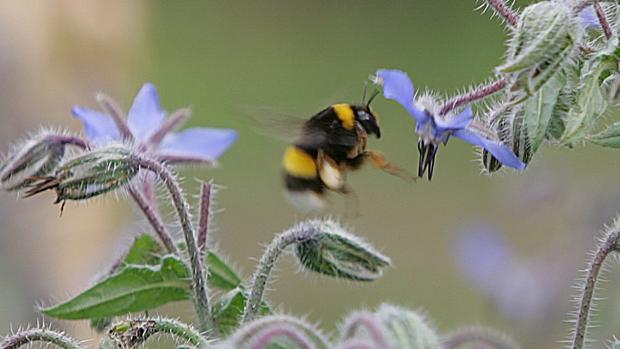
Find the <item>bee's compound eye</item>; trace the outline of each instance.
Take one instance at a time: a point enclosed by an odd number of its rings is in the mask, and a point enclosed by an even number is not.
[[[360,121],[366,121],[371,119],[371,118],[370,114],[363,110],[358,112],[358,117]]]

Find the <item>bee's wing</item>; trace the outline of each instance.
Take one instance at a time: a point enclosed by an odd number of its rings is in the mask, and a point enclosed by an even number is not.
[[[293,143],[301,137],[304,123],[306,119],[291,113],[283,112],[274,108],[264,107],[246,107],[242,109],[242,113],[250,119],[251,128],[258,134],[287,143]]]
[[[309,147],[320,148],[330,144],[338,143],[339,139],[329,135],[327,130],[309,124],[310,117],[304,117],[291,113],[283,112],[273,108],[265,107],[247,109],[244,113],[250,117],[252,121],[252,128],[259,134],[288,143],[298,143]]]

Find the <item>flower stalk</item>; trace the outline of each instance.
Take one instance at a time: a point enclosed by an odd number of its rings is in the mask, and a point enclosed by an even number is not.
[[[590,312],[598,278],[602,267],[607,257],[613,252],[618,250],[618,240],[620,236],[620,232],[616,230],[610,232],[602,243],[598,248],[593,258],[588,267],[585,282],[582,288],[577,320],[575,326],[572,344],[572,349],[583,349],[587,330]]]
[[[270,244],[258,263],[257,269],[252,277],[251,290],[250,296],[245,305],[242,323],[246,323],[252,321],[258,313],[263,299],[265,287],[270,276],[272,270],[279,257],[286,248],[294,243],[305,239],[308,234],[306,231],[300,231],[294,228],[286,231],[278,235]]]
[[[599,2],[600,1],[594,1],[594,2],[593,6],[598,19],[605,35],[608,40],[611,39],[612,35],[613,35],[611,27]]]
[[[486,3],[493,8],[493,10],[507,22],[510,26],[515,27],[518,25],[519,17],[515,11],[503,0],[486,0]]]
[[[168,252],[178,256],[179,252],[170,233],[165,226],[157,210],[150,204],[148,199],[138,190],[133,185],[129,189],[130,194],[151,225]]]
[[[64,349],[83,349],[83,347],[75,340],[62,333],[48,329],[38,328],[33,328],[17,332],[13,335],[6,337],[0,344],[0,349],[16,349],[26,345],[29,345],[35,342],[44,342],[48,344],[53,344]]]
[[[147,319],[139,319],[122,321],[116,324],[111,327],[106,338],[102,342],[101,349],[124,348],[134,348],[140,345],[153,335],[160,333],[169,334],[193,347],[200,348],[205,348],[208,344],[206,339],[195,329],[189,325],[173,319],[165,318],[151,318]]]
[[[209,180],[208,182],[202,183],[201,187],[200,200],[200,214],[199,218],[198,241],[198,246],[200,251],[206,255],[207,249],[206,250],[208,232],[211,216],[211,202],[213,191],[213,181]]]
[[[453,110],[458,107],[466,105],[484,98],[502,90],[503,88],[507,86],[508,82],[506,78],[500,78],[487,85],[477,88],[465,94],[455,97],[448,101],[444,103],[439,112],[439,115],[445,115]]]
[[[158,176],[166,186],[176,210],[183,231],[191,266],[195,308],[199,319],[201,331],[208,332],[215,334],[215,328],[209,304],[209,294],[206,279],[206,269],[198,247],[195,231],[193,227],[189,212],[189,206],[174,176],[167,167],[156,161],[139,155],[135,155],[131,158],[136,164],[142,168],[152,172]]]

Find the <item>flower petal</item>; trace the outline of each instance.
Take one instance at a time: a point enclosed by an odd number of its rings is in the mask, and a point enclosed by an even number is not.
[[[601,25],[595,10],[593,6],[588,6],[582,10],[579,14],[579,19],[582,25],[587,29],[591,28],[594,29],[600,29]]]
[[[145,140],[161,126],[165,117],[165,111],[161,108],[159,95],[154,85],[150,83],[145,83],[140,90],[135,98],[133,103],[128,113],[128,125],[135,138],[140,141]]]
[[[513,151],[503,144],[497,141],[486,138],[480,134],[468,128],[467,128],[454,131],[453,135],[471,144],[482,147],[488,151],[504,165],[519,170],[525,170],[526,165],[517,158]]]
[[[109,115],[84,107],[75,106],[71,109],[74,116],[82,121],[84,128],[84,132],[87,138],[93,142],[100,145],[111,142],[111,141],[120,139],[120,134],[116,125],[113,120]]]
[[[383,85],[383,94],[386,99],[391,99],[402,105],[413,117],[418,123],[425,123],[428,119],[428,114],[416,107],[414,101],[414,86],[408,75],[404,72],[397,70],[380,69],[376,73],[376,83]]]
[[[462,129],[466,127],[470,124],[473,119],[473,113],[472,108],[468,107],[456,116],[443,116],[445,117],[438,116],[434,118],[435,123],[438,128],[445,130],[455,130]]]
[[[238,135],[236,131],[232,129],[195,128],[191,128],[180,132],[168,134],[164,139],[157,155],[165,157],[168,156],[182,159],[185,158],[189,161],[206,161],[213,162],[223,154],[236,140]]]

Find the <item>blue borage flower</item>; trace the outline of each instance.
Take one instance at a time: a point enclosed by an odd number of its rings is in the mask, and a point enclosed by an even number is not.
[[[409,112],[416,122],[415,132],[419,135],[418,149],[420,154],[418,176],[422,177],[427,172],[429,181],[432,178],[437,150],[440,143],[446,145],[451,135],[467,142],[485,149],[506,166],[520,170],[524,170],[525,166],[508,147],[500,142],[494,131],[473,120],[474,116],[470,107],[455,115],[438,115],[440,107],[430,95],[416,101],[414,86],[411,80],[407,74],[398,70],[379,69],[373,78],[373,82],[383,86],[383,94],[385,98],[393,100],[399,103]]]
[[[72,114],[83,122],[85,135],[96,145],[101,145],[120,140],[126,140],[134,143],[142,150],[149,153],[160,160],[175,163],[199,162],[212,164],[237,140],[237,133],[234,129],[196,128],[191,128],[175,133],[171,132],[180,126],[190,117],[189,109],[181,109],[173,113],[166,120],[166,112],[162,109],[158,92],[153,84],[146,83],[142,87],[135,98],[126,118],[96,111],[85,107],[73,106]],[[99,95],[97,99],[104,105],[110,107],[113,102],[103,95]],[[106,108],[113,112],[115,108]]]

